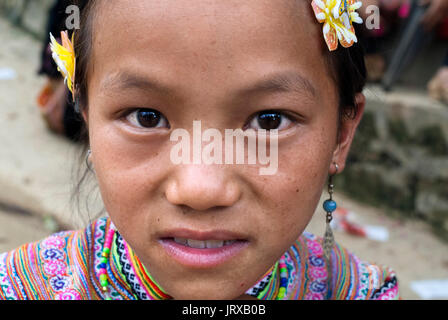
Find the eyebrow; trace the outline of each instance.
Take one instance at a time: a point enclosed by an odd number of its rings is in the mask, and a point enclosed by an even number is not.
[[[311,94],[312,97],[316,97],[316,89],[310,81],[298,73],[296,72],[291,71],[276,73],[274,75],[266,76],[266,79],[260,80],[254,84],[242,89],[238,89],[236,94],[241,96],[265,92],[287,92],[306,93]],[[120,73],[113,74],[104,80],[101,85],[102,90],[117,90],[136,89],[148,90],[165,94],[173,94],[176,88],[167,86],[157,80],[136,74],[127,72],[118,72]]]
[[[172,93],[174,89],[166,86],[155,79],[151,79],[147,77],[132,73],[126,72],[117,72],[119,73],[112,74],[104,80],[101,84],[101,90],[105,91],[110,90],[116,90],[136,89],[148,90],[168,94]]]
[[[293,71],[289,71],[275,74],[266,79],[261,80],[257,82],[253,85],[247,88],[239,90],[239,94],[243,95],[246,94],[261,92],[287,92],[308,93],[312,95],[312,97],[316,97],[316,89],[313,85],[309,80],[298,73]]]

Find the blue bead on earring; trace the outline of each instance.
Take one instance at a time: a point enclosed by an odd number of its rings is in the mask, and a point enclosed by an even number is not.
[[[336,202],[333,200],[328,199],[323,203],[323,207],[326,212],[334,212],[336,210],[337,206]]]
[[[324,201],[323,206],[324,211],[325,209],[326,215],[326,228],[323,240],[323,246],[324,256],[326,259],[329,267],[330,262],[331,254],[334,244],[334,238],[330,223],[333,219],[332,214],[337,208],[337,204],[332,198],[334,190],[333,177],[337,174],[339,170],[339,166],[335,162],[334,164],[336,171],[334,174],[329,176],[328,191],[330,198]]]

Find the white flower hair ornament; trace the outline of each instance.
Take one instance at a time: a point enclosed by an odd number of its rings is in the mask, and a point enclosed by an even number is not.
[[[362,2],[354,0],[313,0],[311,4],[316,18],[320,23],[324,23],[323,28],[323,33],[325,41],[330,51],[335,51],[338,47],[339,41],[343,47],[347,48],[352,46],[357,40],[353,23],[363,24],[363,20],[356,11],[357,10],[362,7]]]
[[[74,92],[73,92],[75,80],[76,60],[73,42],[74,40],[74,33],[72,34],[72,38],[71,42],[66,31],[61,32],[61,37],[62,45],[58,43],[52,34],[50,32],[50,37],[51,41],[50,46],[52,53],[52,57],[58,67],[58,71],[62,74],[64,78],[64,82],[72,94],[74,100]]]

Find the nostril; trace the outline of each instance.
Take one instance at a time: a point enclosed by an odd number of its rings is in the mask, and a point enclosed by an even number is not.
[[[185,205],[179,205],[179,207],[184,215],[185,214],[186,214],[192,211],[193,210],[189,207]]]
[[[183,214],[189,213],[192,211],[205,211],[210,209],[217,210],[232,206],[238,201],[241,195],[241,189],[237,182],[228,175],[225,170],[219,170],[205,166],[181,166],[170,178],[166,185],[165,196],[168,202],[179,207]]]

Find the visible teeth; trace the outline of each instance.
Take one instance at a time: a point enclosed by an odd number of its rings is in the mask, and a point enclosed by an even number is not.
[[[210,248],[219,248],[228,245],[230,245],[236,242],[236,240],[204,240],[206,241],[188,239],[182,238],[174,238],[174,241],[179,244],[199,249]]]
[[[187,244],[187,239],[179,238],[174,238],[174,241],[177,243],[185,245]]]
[[[224,242],[225,241],[219,240],[207,240],[206,243],[206,247],[209,248],[219,248],[223,246]]]
[[[193,248],[202,249],[206,248],[206,242],[204,241],[188,239],[187,242],[188,246],[192,247]]]

